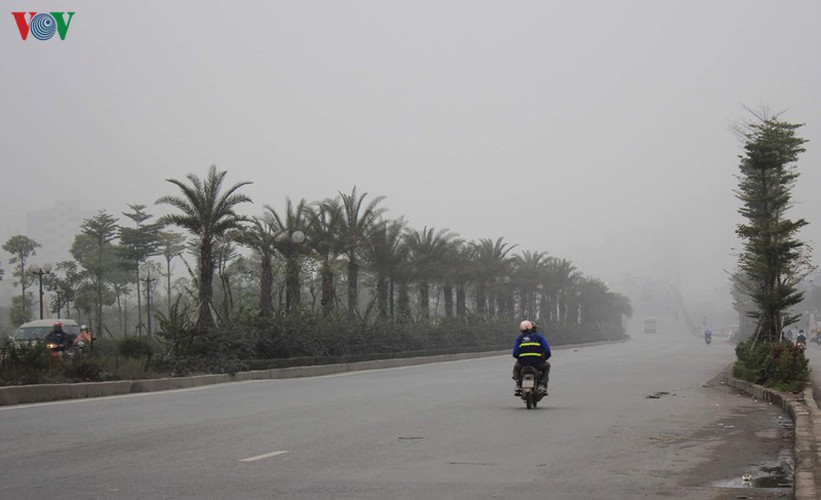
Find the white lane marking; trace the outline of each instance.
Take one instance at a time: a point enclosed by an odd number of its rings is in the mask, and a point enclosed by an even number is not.
[[[289,452],[287,449],[283,451],[277,451],[265,454],[247,458],[239,460],[241,462],[252,462],[276,456],[285,454]]]

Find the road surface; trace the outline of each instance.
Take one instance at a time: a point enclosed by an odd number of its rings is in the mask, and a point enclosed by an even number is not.
[[[189,498],[480,499],[530,497],[558,499],[685,498],[736,498],[736,490],[720,486],[738,479],[747,467],[778,454],[784,438],[778,425],[782,412],[709,381],[733,360],[733,346],[718,340],[709,347],[676,324],[662,325],[658,334],[634,333],[630,342],[555,350],[549,395],[536,410],[528,410],[512,393],[511,358],[505,356],[305,379],[254,381],[175,391],[0,408],[0,498]]]

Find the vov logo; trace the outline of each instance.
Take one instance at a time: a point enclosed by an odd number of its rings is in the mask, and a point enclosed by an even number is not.
[[[65,40],[65,38],[75,12],[51,12],[47,13],[27,12],[11,12],[14,18],[23,41],[27,40],[29,33],[35,38],[43,41],[51,39],[57,32],[61,40]],[[28,22],[26,19],[26,14],[28,14]]]

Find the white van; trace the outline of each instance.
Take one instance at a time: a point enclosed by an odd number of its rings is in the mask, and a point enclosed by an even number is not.
[[[78,323],[72,319],[42,319],[28,322],[18,327],[11,339],[16,343],[31,343],[44,340],[47,335],[53,330],[53,326],[56,321],[62,322],[63,326],[63,330],[73,337],[76,337],[80,332]]]

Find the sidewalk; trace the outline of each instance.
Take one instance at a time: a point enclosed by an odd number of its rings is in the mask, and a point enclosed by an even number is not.
[[[795,500],[816,500],[819,492],[817,485],[821,484],[821,425],[821,411],[817,405],[814,393],[814,389],[821,387],[818,383],[819,375],[813,375],[811,379],[811,384],[800,394],[786,394],[773,391],[764,387],[730,377],[726,382],[737,389],[752,395],[760,400],[781,406],[792,419],[795,424],[795,441],[794,445],[795,465]]]

